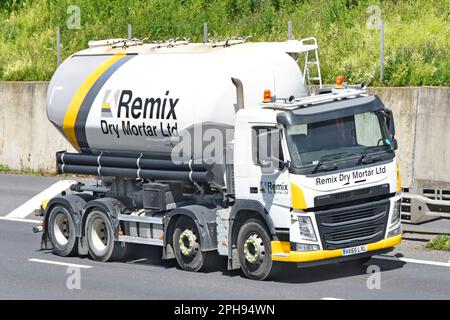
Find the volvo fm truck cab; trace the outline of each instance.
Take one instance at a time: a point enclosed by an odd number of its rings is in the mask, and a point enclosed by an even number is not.
[[[365,260],[372,255],[387,251],[399,243],[401,230],[399,209],[401,196],[400,175],[395,155],[396,143],[393,133],[392,114],[384,106],[378,97],[364,94],[362,90],[333,90],[332,93],[297,100],[291,103],[264,103],[257,115],[247,110],[240,111],[236,123],[237,136],[243,137],[235,141],[235,152],[241,153],[234,166],[237,204],[242,201],[250,206],[264,208],[273,224],[277,240],[271,240],[272,261],[296,262],[301,266],[308,266],[351,259]]]
[[[400,209],[401,189],[399,168],[395,154],[396,145],[393,115],[376,96],[368,94],[363,86],[320,89],[312,95],[310,81],[317,80],[322,88],[316,39],[275,43],[247,43],[237,40],[220,43],[191,44],[184,41],[153,44],[117,39],[90,43],[90,48],[72,55],[58,68],[48,88],[47,117],[67,139],[76,151],[57,152],[56,162],[58,173],[91,175],[98,178],[94,183],[76,182],[64,193],[45,202],[40,210],[44,218],[42,245],[60,256],[89,255],[95,260],[107,261],[123,257],[130,243],[161,246],[163,259],[176,259],[181,269],[199,272],[213,255],[227,256],[229,269],[241,269],[248,278],[262,280],[268,278],[285,262],[295,263],[300,267],[351,260],[363,261],[373,255],[388,251],[401,242]],[[316,67],[316,77],[310,76],[310,65]]]

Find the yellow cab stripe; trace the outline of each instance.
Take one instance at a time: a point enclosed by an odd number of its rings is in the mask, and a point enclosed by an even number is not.
[[[301,188],[295,184],[293,183],[291,183],[291,188],[292,204],[292,208],[295,209],[299,210],[306,209],[307,207],[303,192]]]
[[[271,241],[272,253],[272,260],[276,261],[291,262],[307,262],[320,260],[334,258],[342,256],[342,249],[330,250],[323,250],[304,252],[294,251],[290,251],[290,242],[275,241]],[[374,243],[367,244],[367,251],[373,251],[392,247],[398,245],[401,241],[401,235],[400,235],[384,239]]]
[[[105,61],[96,68],[84,81],[78,89],[71,101],[65,115],[63,126],[64,132],[66,137],[71,143],[75,148],[79,150],[79,145],[76,137],[75,130],[76,119],[82,103],[87,94],[91,88],[103,73],[115,63],[125,56],[127,54],[114,54],[113,56]]]
[[[398,163],[397,165],[397,191],[398,193],[402,192],[401,175],[400,171],[400,167]]]

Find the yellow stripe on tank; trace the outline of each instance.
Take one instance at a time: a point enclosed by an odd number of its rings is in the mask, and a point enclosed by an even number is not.
[[[71,101],[65,115],[63,126],[64,132],[66,137],[73,146],[78,150],[80,150],[79,144],[76,137],[75,130],[76,119],[82,103],[91,88],[103,73],[115,63],[122,58],[126,56],[126,54],[114,54],[113,56],[102,63],[87,77],[78,89]]]

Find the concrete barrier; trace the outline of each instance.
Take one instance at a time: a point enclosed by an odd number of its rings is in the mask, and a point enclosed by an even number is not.
[[[45,108],[46,104],[47,82],[0,82],[0,95],[2,103],[0,107],[0,164],[8,165],[8,168],[22,170],[27,169],[51,171],[55,171],[55,151],[69,148],[69,144],[65,140],[47,119]]]
[[[399,144],[398,154],[401,167],[402,179],[402,185],[412,191],[427,189],[433,189],[450,190],[450,87],[444,87],[407,87],[405,88],[370,88],[371,92],[378,95],[386,106],[393,110],[396,123],[396,134]]]
[[[393,110],[396,122],[397,137],[399,144],[398,154],[401,167],[403,186],[407,188],[431,188],[450,189],[450,88],[446,87],[407,87],[405,88],[370,88],[371,92],[380,96],[385,105]],[[12,169],[54,170],[55,158],[55,152],[64,149],[73,150],[67,142],[47,119],[45,109],[48,82],[0,82],[0,95],[2,103],[0,110],[0,164],[6,164]]]

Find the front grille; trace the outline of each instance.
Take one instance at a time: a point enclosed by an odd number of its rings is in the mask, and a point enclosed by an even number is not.
[[[320,235],[324,249],[335,249],[361,245],[381,240],[385,232],[389,210],[389,200],[383,200],[366,204],[336,209],[316,212],[316,217]]]
[[[342,192],[323,195],[315,197],[314,202],[314,207],[321,207],[329,205],[335,205],[340,203],[349,202],[370,198],[385,196],[390,193],[390,187],[388,183],[381,185]]]

